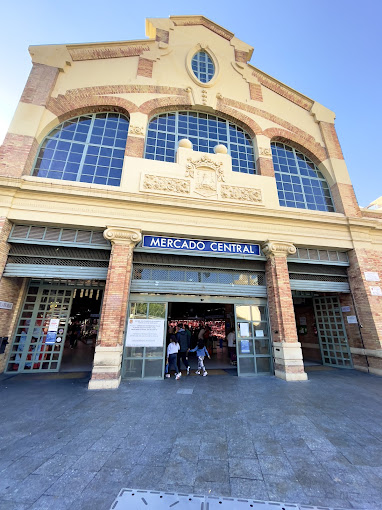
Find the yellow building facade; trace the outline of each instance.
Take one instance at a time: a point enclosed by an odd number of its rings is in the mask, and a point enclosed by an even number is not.
[[[286,380],[307,380],[306,367],[310,362],[382,375],[382,221],[377,212],[359,209],[335,130],[333,112],[249,64],[253,48],[204,16],[172,16],[167,19],[147,19],[145,40],[103,43],[30,46],[33,67],[0,153],[1,280],[0,285],[1,369],[7,373],[58,372],[89,364],[91,389],[118,387],[122,378],[162,378],[165,374],[167,329],[182,321],[196,330],[209,323],[215,336],[210,342],[216,365],[224,368],[225,336],[232,327],[236,336],[235,352],[226,363],[241,376],[275,375]]]

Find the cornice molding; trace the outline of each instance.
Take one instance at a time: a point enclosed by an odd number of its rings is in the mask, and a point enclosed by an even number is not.
[[[108,240],[113,244],[127,244],[133,247],[142,240],[141,229],[130,228],[126,227],[121,227],[107,226],[107,229],[103,233],[104,238]]]

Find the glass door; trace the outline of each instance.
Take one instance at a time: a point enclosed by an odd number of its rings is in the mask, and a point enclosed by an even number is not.
[[[269,328],[268,320],[267,305],[262,305],[235,304],[236,336],[237,361],[238,375],[245,376],[257,374],[261,374],[270,373],[272,369]]]
[[[164,370],[167,309],[167,302],[136,302],[132,301],[129,305],[127,332],[124,349],[124,354],[122,372],[122,377],[131,378],[164,378]],[[163,322],[162,337],[160,338],[161,325]]]
[[[59,284],[44,285],[42,281],[35,281],[30,282],[11,347],[6,367],[6,373],[39,372],[55,372],[59,371],[64,345],[73,294],[73,290]]]

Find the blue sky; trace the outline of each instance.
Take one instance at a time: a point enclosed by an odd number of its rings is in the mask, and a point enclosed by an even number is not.
[[[381,84],[381,72],[382,31],[380,27],[382,3],[375,0],[316,0],[243,0],[239,2],[195,0],[182,7],[179,1],[154,1],[136,2],[117,0],[66,0],[62,2],[43,0],[8,2],[1,8],[0,52],[1,62],[0,93],[0,144],[3,139],[15,110],[31,67],[28,45],[145,39],[145,17],[167,17],[171,15],[202,14],[231,31],[239,38],[254,47],[251,64],[336,112],[336,127],[359,204],[364,207],[382,194],[381,164],[374,153],[374,142],[378,144],[379,126],[382,113]]]

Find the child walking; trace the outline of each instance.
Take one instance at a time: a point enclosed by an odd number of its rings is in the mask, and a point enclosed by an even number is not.
[[[170,373],[170,371],[173,367],[175,370],[175,379],[180,379],[181,375],[181,373],[178,368],[177,361],[177,355],[180,348],[180,344],[176,341],[175,336],[171,336],[171,339],[167,349],[167,355],[168,373]]]
[[[190,352],[196,352],[198,359],[198,369],[195,374],[200,374],[202,369],[203,371],[203,376],[207,376],[208,374],[204,365],[204,357],[207,356],[210,360],[210,356],[204,344],[204,340],[199,338],[197,346],[193,349],[190,350]]]

